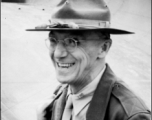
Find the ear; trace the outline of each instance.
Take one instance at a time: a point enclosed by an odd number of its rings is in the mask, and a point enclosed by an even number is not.
[[[107,40],[103,41],[103,42],[100,46],[99,52],[98,55],[98,59],[105,58],[112,44],[112,40]]]

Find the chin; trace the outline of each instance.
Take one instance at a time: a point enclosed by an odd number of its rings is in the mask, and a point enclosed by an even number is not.
[[[70,76],[65,76],[67,77],[63,76],[57,76],[57,80],[61,83],[64,84],[69,84],[73,82],[74,78]]]

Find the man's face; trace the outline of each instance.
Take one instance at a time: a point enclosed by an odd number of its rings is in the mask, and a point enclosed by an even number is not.
[[[77,48],[71,51],[72,50],[67,50],[67,49],[62,42],[59,42],[54,50],[50,50],[50,55],[56,70],[56,73],[58,81],[62,83],[73,84],[80,84],[84,82],[89,82],[89,80],[94,79],[93,76],[94,78],[99,71],[100,62],[99,64],[98,54],[101,48],[101,47],[96,40],[100,40],[100,39],[95,33],[91,32],[80,35],[68,32],[59,32],[55,31],[49,36],[53,37],[58,40],[63,40],[66,38],[74,38],[78,40],[84,40],[77,44]]]

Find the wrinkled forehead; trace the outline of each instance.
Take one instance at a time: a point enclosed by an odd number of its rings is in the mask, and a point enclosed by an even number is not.
[[[106,33],[102,33],[98,31],[86,30],[88,31],[50,31],[49,36],[49,37],[53,37],[51,36],[58,38],[62,37],[60,38],[65,37],[75,37],[83,39],[87,39],[86,40],[91,38],[92,39],[98,39],[105,38],[105,34],[107,37],[107,34]],[[109,35],[108,35],[109,37],[111,36]]]
[[[83,37],[87,34],[85,32],[73,31],[50,31],[49,36],[56,36],[54,37],[67,36],[68,37],[69,36],[82,37]]]

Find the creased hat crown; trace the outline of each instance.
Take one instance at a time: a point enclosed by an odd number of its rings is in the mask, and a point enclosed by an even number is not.
[[[59,20],[67,22],[74,22],[78,24],[89,26],[100,27],[109,27],[110,21],[110,11],[106,4],[103,0],[72,0],[66,1],[64,0],[60,2],[54,11],[52,15],[52,19],[57,20]]]

